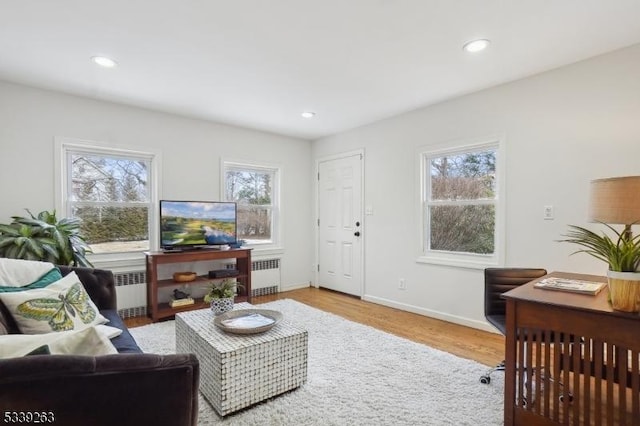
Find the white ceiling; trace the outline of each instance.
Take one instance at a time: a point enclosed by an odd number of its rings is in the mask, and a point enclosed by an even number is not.
[[[548,70],[640,42],[640,0],[171,0],[0,0],[0,79],[96,98],[309,139],[316,139],[457,96]],[[477,38],[488,38],[493,42],[485,52],[470,55],[461,49],[464,42]],[[101,69],[89,60],[94,54],[112,57],[120,64],[116,69]],[[304,109],[317,112],[315,119],[304,119],[299,115]]]

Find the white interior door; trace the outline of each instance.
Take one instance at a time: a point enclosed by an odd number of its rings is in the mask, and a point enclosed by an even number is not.
[[[319,162],[318,191],[318,205],[319,217],[318,284],[322,287],[358,296],[362,296],[362,234],[363,230],[362,213],[362,154],[358,154],[330,160]]]

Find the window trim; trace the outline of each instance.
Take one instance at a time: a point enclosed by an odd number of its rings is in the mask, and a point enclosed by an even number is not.
[[[117,146],[103,142],[65,137],[54,137],[54,158],[55,164],[54,171],[55,207],[57,212],[61,212],[63,217],[69,217],[69,206],[67,194],[67,187],[70,177],[70,171],[65,168],[68,151],[93,153],[101,155],[111,155],[129,157],[139,157],[147,159],[150,163],[149,175],[150,179],[149,195],[150,199],[149,224],[149,250],[159,250],[159,225],[158,221],[159,197],[161,185],[160,181],[162,161],[161,152],[153,150],[140,150],[129,147]],[[140,262],[144,263],[144,251],[128,252],[88,254],[87,258],[96,268],[123,269],[140,266]]]
[[[460,268],[481,269],[499,266],[504,264],[505,243],[505,185],[506,147],[504,135],[492,135],[480,138],[455,140],[435,145],[424,145],[417,148],[417,166],[418,192],[416,196],[416,205],[418,233],[416,262],[421,263],[451,266]],[[430,250],[426,247],[428,226],[426,222],[425,210],[427,206],[427,189],[428,158],[477,150],[484,148],[496,148],[496,197],[495,204],[496,218],[494,239],[495,249],[492,255],[475,254],[471,253],[435,251]]]
[[[220,200],[226,201],[226,182],[226,174],[227,168],[239,168],[252,169],[258,171],[264,170],[274,173],[274,183],[272,186],[272,201],[271,205],[272,221],[272,237],[270,243],[246,244],[255,252],[260,255],[273,254],[279,254],[284,251],[284,247],[282,235],[283,219],[284,216],[281,192],[281,188],[283,176],[282,166],[278,164],[245,160],[225,158],[220,157]]]

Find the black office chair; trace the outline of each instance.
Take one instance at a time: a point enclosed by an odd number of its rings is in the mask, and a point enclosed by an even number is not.
[[[506,334],[506,301],[500,296],[504,293],[515,288],[547,274],[546,269],[534,268],[487,268],[485,271],[485,279],[484,310],[486,319],[504,335]],[[492,368],[480,378],[480,382],[484,384],[489,384],[491,380],[490,375],[495,371],[504,371],[505,367],[504,359],[500,364]]]

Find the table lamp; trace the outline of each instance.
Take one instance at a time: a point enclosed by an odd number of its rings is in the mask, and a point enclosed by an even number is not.
[[[625,226],[623,233],[625,239],[630,240],[632,237],[631,225],[638,223],[640,225],[640,176],[628,176],[626,177],[618,177],[593,180],[591,184],[589,211],[589,220],[595,222],[599,222],[607,224],[620,224]]]

